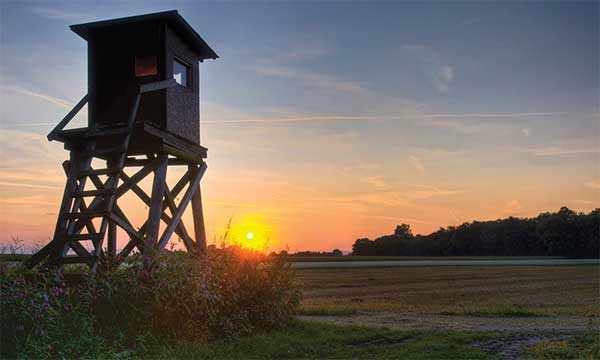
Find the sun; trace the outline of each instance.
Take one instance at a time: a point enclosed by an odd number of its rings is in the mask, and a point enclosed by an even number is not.
[[[260,252],[266,252],[270,246],[270,241],[272,230],[272,226],[267,219],[262,216],[255,214],[247,214],[230,223],[230,229],[228,232],[228,239],[230,244],[238,246],[247,249]]]

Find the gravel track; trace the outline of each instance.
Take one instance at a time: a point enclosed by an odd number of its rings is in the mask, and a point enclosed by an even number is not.
[[[576,333],[591,329],[600,332],[600,319],[571,316],[551,317],[516,317],[512,318],[424,315],[404,314],[384,312],[380,313],[362,313],[346,316],[300,316],[300,320],[315,321],[344,325],[381,326],[394,329],[405,330],[460,331],[494,332],[499,335],[494,339],[476,343],[472,345],[502,359],[511,360],[522,358],[523,350],[541,341],[555,341],[567,339]]]

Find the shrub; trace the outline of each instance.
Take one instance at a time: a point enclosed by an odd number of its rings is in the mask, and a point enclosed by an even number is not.
[[[172,341],[209,341],[217,338],[241,336],[286,324],[293,317],[299,304],[300,293],[291,270],[284,258],[269,258],[230,247],[230,249],[211,249],[204,257],[197,259],[180,252],[166,252],[157,257],[149,269],[144,268],[138,258],[115,271],[99,273],[76,285],[65,286],[64,282],[54,282],[42,275],[28,281],[22,271],[1,269],[2,325],[13,319],[17,327],[11,331],[19,353],[32,357],[45,357],[44,351],[51,350],[50,356],[69,357],[89,357],[108,348],[142,348],[153,339]],[[3,342],[6,337],[3,329]]]

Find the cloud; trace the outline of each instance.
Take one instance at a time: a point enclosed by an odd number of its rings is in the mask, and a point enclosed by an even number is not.
[[[467,133],[475,133],[480,132],[488,128],[491,124],[469,122],[452,119],[479,118],[512,118],[517,119],[529,117],[544,117],[568,114],[563,112],[541,112],[519,113],[430,113],[413,111],[408,113],[351,115],[343,114],[290,114],[259,116],[244,114],[226,109],[219,105],[209,104],[215,111],[209,110],[207,118],[216,120],[202,120],[202,124],[224,124],[281,123],[322,122],[342,121],[365,122],[397,121],[404,120],[417,122],[421,125],[452,129],[458,132]]]
[[[584,185],[589,188],[596,190],[600,190],[600,180],[593,180],[586,182]]]
[[[573,200],[573,202],[584,205],[593,205],[598,203],[590,200],[576,199],[577,200]]]
[[[454,71],[452,67],[448,65],[443,65],[438,68],[436,72],[432,76],[432,80],[434,87],[438,92],[443,94],[447,94],[449,90],[449,86],[452,81],[454,77]]]
[[[425,173],[425,168],[421,160],[418,158],[412,155],[410,155],[409,158],[409,162],[413,167],[420,175],[424,175]]]
[[[59,20],[71,22],[75,22],[88,20],[94,17],[90,15],[85,13],[66,11],[61,8],[57,8],[41,7],[38,6],[30,8],[30,11],[43,18],[54,20]]]
[[[517,200],[513,199],[505,204],[504,208],[504,212],[508,214],[514,214],[519,212],[522,208],[523,207],[521,203]]]
[[[40,189],[49,189],[53,190],[60,189],[63,187],[57,185],[57,186],[48,185],[44,184],[30,184],[19,182],[12,182],[0,181],[0,186],[19,187],[31,188]]]
[[[285,78],[302,82],[306,85],[332,91],[355,94],[366,94],[368,91],[359,84],[355,82],[346,80],[342,80],[331,76],[310,72],[296,70],[288,67],[274,66],[257,66],[255,69],[258,74],[262,76],[270,77]]]
[[[439,53],[432,47],[424,45],[403,45],[399,49],[408,55],[415,58],[421,67],[423,73],[436,91],[441,94],[447,94],[449,90],[449,87],[455,76],[454,68],[450,65],[445,63]]]
[[[18,87],[3,87],[3,89],[14,92],[19,94],[28,96],[44,100],[65,109],[70,109],[75,105],[67,100],[62,99],[49,95],[38,92],[32,91]]]
[[[574,147],[552,146],[544,146],[518,150],[521,152],[529,153],[538,156],[563,156],[585,154],[591,154],[600,153],[600,148],[596,147]]]
[[[361,179],[361,181],[370,185],[375,188],[384,188],[388,185],[385,181],[383,176],[369,176],[371,177],[366,177]]]

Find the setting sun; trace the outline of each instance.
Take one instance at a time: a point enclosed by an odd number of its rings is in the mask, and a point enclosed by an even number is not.
[[[260,215],[254,214],[246,214],[237,219],[233,219],[230,225],[227,241],[230,245],[236,245],[246,249],[263,252],[265,252],[274,245],[270,242],[273,230],[267,219]]]

